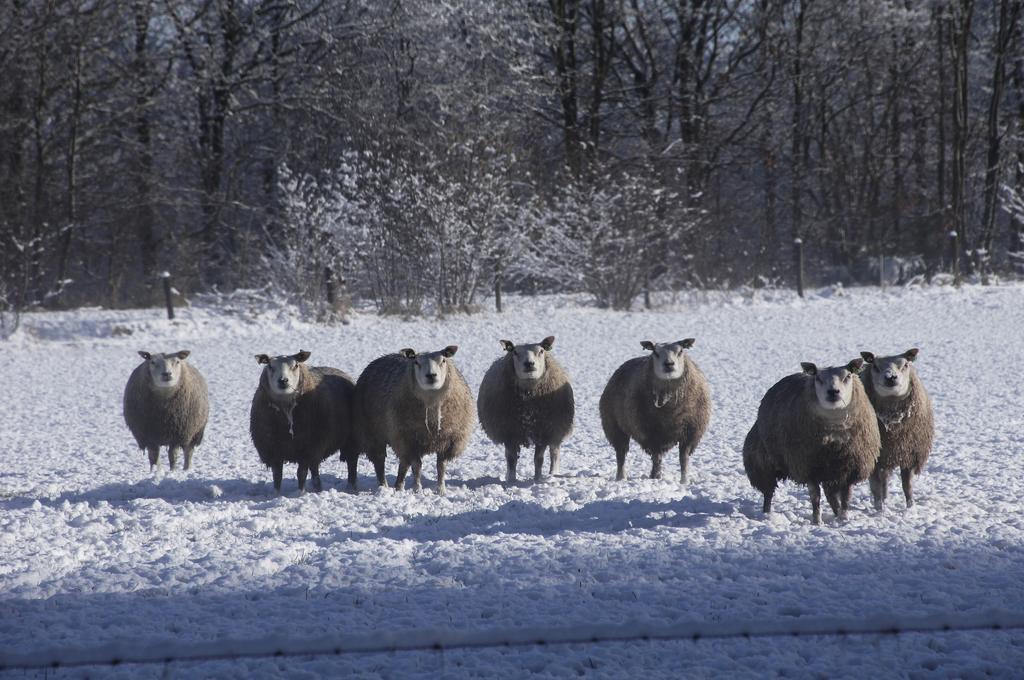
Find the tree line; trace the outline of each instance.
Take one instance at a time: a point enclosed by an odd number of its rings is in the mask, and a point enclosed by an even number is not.
[[[801,239],[812,281],[874,282],[896,263],[900,280],[950,271],[985,281],[1021,266],[1024,252],[1024,61],[1019,0],[469,0],[11,0],[0,5],[0,297],[9,308],[150,304],[157,300],[158,273],[168,269],[184,294],[266,287],[323,311],[346,294],[371,299],[383,310],[415,314],[423,305],[470,310],[494,289],[587,291],[602,305],[624,307],[651,290],[792,284],[794,240]]]

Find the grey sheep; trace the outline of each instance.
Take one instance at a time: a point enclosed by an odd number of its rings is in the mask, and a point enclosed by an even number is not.
[[[840,520],[845,520],[853,485],[868,478],[878,458],[881,442],[875,415],[860,380],[855,378],[864,365],[862,359],[854,359],[844,366],[820,370],[812,363],[801,363],[803,372],[787,376],[770,388],[761,400],[756,421],[746,436],[743,449],[744,468],[753,487],[764,494],[763,511],[768,514],[778,481],[788,479],[808,485],[815,524],[821,524],[820,502],[822,486],[831,509]]]
[[[934,434],[933,411],[930,399],[913,365],[919,350],[915,348],[896,356],[876,357],[870,352],[860,352],[871,368],[860,376],[877,416],[881,439],[881,453],[869,480],[875,508],[881,511],[886,498],[889,475],[894,468],[900,468],[902,485],[907,508],[913,505],[912,476],[920,473],[931,451]]]
[[[704,375],[685,351],[694,345],[694,339],[690,338],[678,342],[658,344],[646,340],[640,344],[652,354],[627,360],[612,375],[600,398],[600,416],[605,435],[616,452],[618,481],[625,478],[624,464],[630,440],[635,440],[652,458],[651,478],[660,479],[662,475],[662,457],[666,451],[678,444],[681,482],[686,484],[690,457],[708,427],[711,411],[710,389]]]
[[[536,344],[515,344],[507,340],[500,340],[506,354],[492,363],[484,377],[479,390],[477,402],[478,417],[484,431],[491,440],[505,447],[507,469],[506,480],[510,485],[516,481],[516,468],[520,447],[535,446],[534,463],[534,481],[541,481],[545,448],[550,450],[550,475],[558,473],[560,446],[573,430],[574,410],[573,390],[566,372],[550,353],[555,340],[553,335]]]
[[[140,449],[147,450],[152,471],[158,463],[160,446],[168,446],[169,469],[176,468],[178,450],[184,451],[183,470],[190,470],[194,449],[202,442],[209,412],[207,384],[198,369],[185,361],[191,351],[184,350],[173,353],[137,352],[145,360],[132,371],[125,388],[123,398],[123,416]]]
[[[301,349],[297,354],[271,357],[266,354],[256,354],[257,363],[264,367],[252,401],[250,413],[250,434],[262,462],[271,469],[275,492],[280,495],[284,462],[297,463],[297,480],[300,493],[304,491],[307,473],[311,473],[315,491],[323,490],[318,466],[337,450],[348,464],[348,486],[355,490],[357,454],[352,437],[351,407],[354,387],[351,377],[338,369],[327,367],[310,367],[305,364],[311,353]]]
[[[473,401],[469,387],[451,359],[457,351],[456,345],[438,351],[420,354],[408,348],[375,359],[363,370],[356,384],[356,417],[360,425],[360,451],[365,452],[374,466],[379,486],[387,486],[384,470],[386,447],[390,445],[400,462],[395,483],[396,490],[403,490],[405,478],[411,465],[417,492],[422,488],[421,476],[422,458],[427,453],[437,453],[437,490],[440,495],[445,495],[445,473],[448,463],[462,453],[468,442],[474,422]]]

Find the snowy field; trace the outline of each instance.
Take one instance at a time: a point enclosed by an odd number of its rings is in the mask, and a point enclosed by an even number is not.
[[[5,387],[0,397],[0,653],[96,646],[127,639],[145,646],[278,636],[285,640],[413,629],[449,630],[672,622],[791,621],[806,617],[973,615],[993,609],[1024,612],[1024,382],[1018,376],[1024,330],[1024,286],[820,291],[801,301],[788,293],[698,296],[667,302],[651,313],[599,311],[563,297],[511,298],[506,313],[409,322],[358,312],[347,326],[312,326],[274,310],[252,317],[194,308],[169,323],[158,310],[28,314],[17,336],[0,346]],[[283,497],[277,497],[248,437],[248,407],[261,372],[252,355],[313,350],[312,364],[334,365],[355,375],[377,355],[408,346],[424,350],[459,344],[456,362],[474,391],[503,338],[531,342],[556,334],[555,354],[573,377],[577,401],[576,430],[563,448],[561,477],[504,489],[504,452],[476,431],[466,454],[449,467],[448,496],[435,495],[432,459],[424,465],[425,492],[376,493],[370,464],[360,461],[360,492],[344,492],[344,466],[334,458],[323,465],[325,492],[297,495],[293,466],[286,469]],[[84,668],[48,672],[47,677],[519,677],[764,677],[1019,677],[1024,667],[1024,631],[612,643]],[[848,523],[812,526],[806,490],[785,484],[766,520],[742,470],[741,446],[764,390],[803,361],[842,364],[865,350],[888,354],[919,346],[917,367],[936,407],[936,446],[916,489],[917,506],[906,512],[895,479],[886,512],[874,513],[866,483],[856,487]],[[665,481],[648,481],[649,459],[634,446],[626,465],[631,479],[616,483],[614,456],[601,431],[597,406],[603,384],[622,360],[642,354],[639,340],[670,341],[695,336],[692,356],[711,381],[714,407],[710,428],[691,461],[691,482],[684,488],[669,454]],[[121,418],[121,394],[139,351],[189,350],[211,389],[211,419],[192,471],[152,474]],[[531,477],[529,453],[520,459],[520,476]],[[42,677],[42,672],[11,671],[1,677]]]

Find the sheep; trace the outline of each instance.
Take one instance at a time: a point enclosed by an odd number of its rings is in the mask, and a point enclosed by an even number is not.
[[[550,353],[555,340],[554,336],[548,336],[539,343],[516,345],[507,339],[499,341],[507,354],[493,362],[484,377],[479,390],[477,404],[478,416],[483,430],[493,442],[504,445],[507,465],[506,482],[513,485],[516,480],[516,468],[520,448],[532,444],[535,448],[534,482],[541,481],[545,447],[550,451],[550,475],[558,473],[560,445],[573,430],[574,408],[573,390],[567,374]]]
[[[744,468],[752,486],[764,495],[763,512],[770,513],[773,495],[779,480],[789,479],[808,486],[815,525],[821,522],[820,500],[822,486],[831,509],[840,521],[845,521],[853,485],[868,478],[878,458],[881,442],[875,415],[860,380],[854,379],[864,365],[859,357],[842,366],[819,370],[814,363],[801,363],[802,372],[785,377],[768,390],[760,402],[756,421],[744,440],[743,453]]]
[[[934,435],[933,412],[931,402],[913,364],[920,350],[913,348],[899,355],[878,358],[870,352],[860,352],[863,358],[872,368],[860,376],[868,397],[876,411],[881,437],[881,452],[869,481],[875,509],[881,511],[887,495],[888,478],[893,468],[900,467],[902,485],[907,509],[913,506],[912,476],[920,473],[930,453]]]
[[[711,406],[710,390],[705,376],[685,351],[694,345],[694,339],[690,338],[678,342],[658,344],[645,340],[640,345],[652,353],[648,356],[629,359],[613,373],[601,396],[599,407],[604,433],[617,454],[617,480],[625,479],[625,458],[632,438],[652,457],[651,479],[660,479],[662,475],[662,457],[667,450],[678,443],[681,483],[687,483],[689,459],[702,437],[710,420]]]
[[[379,487],[387,487],[384,471],[386,448],[389,444],[400,461],[394,489],[402,491],[407,473],[411,465],[416,492],[422,489],[421,475],[422,457],[428,453],[437,453],[437,490],[439,495],[445,495],[445,473],[448,463],[462,453],[468,442],[474,422],[473,401],[469,387],[451,359],[459,348],[453,345],[438,351],[421,353],[408,349],[374,359],[363,371],[357,380],[355,398],[357,419],[360,423],[360,451],[365,453],[374,465]]]
[[[137,353],[145,360],[133,370],[125,387],[123,398],[123,412],[124,418],[140,449],[147,450],[152,472],[158,464],[160,446],[167,446],[169,469],[176,469],[178,450],[184,451],[183,470],[190,470],[194,449],[202,443],[209,412],[208,389],[201,372],[185,360],[190,354],[189,349],[172,353],[151,353],[143,350]]]
[[[322,491],[319,467],[321,462],[338,450],[348,465],[348,486],[353,491],[356,487],[356,466],[358,454],[354,447],[351,411],[354,384],[350,376],[338,369],[327,367],[309,367],[305,363],[312,353],[301,349],[297,354],[272,357],[266,354],[255,355],[258,364],[264,366],[250,408],[250,435],[261,461],[272,470],[274,490],[280,495],[284,462],[298,463],[297,476],[299,493],[304,493],[307,473],[311,473],[315,491]]]

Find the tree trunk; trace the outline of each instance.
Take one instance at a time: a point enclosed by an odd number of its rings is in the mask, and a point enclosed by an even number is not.
[[[963,258],[968,276],[974,272],[974,262],[970,254],[973,250],[972,231],[967,217],[966,196],[966,183],[967,179],[966,156],[969,133],[968,122],[968,66],[970,30],[974,7],[974,0],[954,0],[951,6],[950,39],[953,67],[953,155],[952,178],[952,207],[954,228],[957,234],[957,245],[958,257]]]
[[[993,49],[994,59],[986,127],[986,143],[987,149],[984,182],[984,201],[978,261],[983,284],[988,284],[988,272],[997,212],[1001,161],[1001,145],[1002,135],[1000,130],[999,115],[1006,83],[1006,59],[1009,47],[1016,33],[1016,26],[1021,7],[1021,0],[999,0],[998,22]]]

